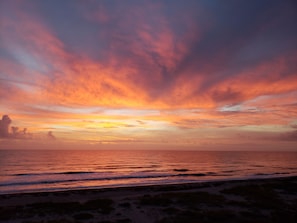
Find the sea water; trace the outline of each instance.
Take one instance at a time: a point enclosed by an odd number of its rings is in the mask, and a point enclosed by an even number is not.
[[[124,150],[44,150],[0,150],[0,194],[45,191],[55,191],[75,189],[100,188],[144,185],[165,184],[195,182],[218,180],[243,179],[252,178],[263,178],[279,176],[297,176],[297,152],[247,152],[231,151],[233,152],[221,151],[217,152],[213,151],[150,151],[134,150],[130,151]]]

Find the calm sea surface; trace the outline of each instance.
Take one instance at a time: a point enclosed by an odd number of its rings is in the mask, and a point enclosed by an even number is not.
[[[166,184],[170,183],[193,182],[227,179],[258,178],[281,176],[288,176],[297,175],[297,152],[212,152],[190,151],[96,151],[92,150],[56,151],[26,151],[0,150],[0,194],[20,192],[42,191],[110,187],[137,185]]]

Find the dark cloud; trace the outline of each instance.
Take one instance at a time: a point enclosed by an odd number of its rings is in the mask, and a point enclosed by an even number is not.
[[[10,129],[10,125],[12,122],[12,121],[8,115],[3,115],[2,118],[2,120],[0,120],[0,138],[4,138],[19,139],[28,139],[32,138],[32,134],[27,132],[27,128],[22,128],[24,129],[20,130],[19,127],[13,126],[11,128],[11,132],[9,131]]]
[[[53,140],[55,140],[57,138],[53,135],[52,131],[49,131],[47,135],[48,139]]]
[[[226,103],[231,102],[240,102],[240,101],[242,98],[242,93],[240,92],[235,91],[230,88],[227,89],[223,91],[218,91],[218,90],[213,92],[211,96],[212,96],[213,100],[217,102],[222,102]]]
[[[179,64],[176,72],[183,75],[188,74],[191,80],[193,76],[200,75],[205,75],[206,77],[197,89],[196,94],[199,95],[224,80],[236,76],[241,72],[247,70],[264,62],[270,61],[282,54],[289,52],[296,52],[297,48],[296,38],[297,34],[293,21],[297,21],[297,15],[293,1],[287,1],[283,2],[277,1],[230,1],[226,4],[222,2],[218,1],[214,3],[205,4],[206,8],[211,13],[211,27],[202,34],[197,33],[197,41],[189,45],[189,51]],[[284,76],[293,74],[296,69],[296,60],[294,59],[294,63],[288,63],[288,73],[281,74]],[[266,78],[269,81],[272,77],[268,74]],[[189,70],[192,72],[184,72]],[[258,77],[254,80],[257,81]]]
[[[3,115],[2,118],[2,120],[0,120],[0,137],[6,138],[9,137],[9,126],[11,123],[12,122],[8,115]]]
[[[20,130],[19,127],[12,126],[11,129],[11,137],[14,138],[21,139],[25,139],[32,138],[32,134],[31,134],[27,132],[27,128],[22,128],[24,129]]]
[[[280,138],[281,140],[288,141],[297,141],[297,130],[292,131],[288,132],[287,132],[281,135]]]

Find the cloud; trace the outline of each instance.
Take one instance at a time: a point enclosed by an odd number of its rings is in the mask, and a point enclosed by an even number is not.
[[[228,89],[220,90],[216,91],[216,90],[213,91],[211,97],[215,102],[220,102],[229,103],[229,102],[233,103],[242,99],[242,93],[238,91],[235,91],[228,87],[226,88]]]
[[[47,135],[48,139],[53,140],[55,140],[57,138],[53,135],[52,131],[49,131]]]
[[[190,1],[185,2],[175,1],[135,1],[115,2],[105,1],[69,2],[49,1],[24,3],[20,1],[12,1],[1,3],[0,16],[1,21],[0,64],[0,107],[2,112],[11,114],[19,120],[18,126],[29,126],[32,130],[41,132],[59,126],[58,133],[71,138],[72,130],[77,137],[82,128],[94,129],[81,137],[95,137],[99,128],[104,128],[112,137],[124,130],[132,134],[140,126],[152,135],[158,135],[154,131],[159,128],[164,135],[182,130],[192,131],[202,128],[237,128],[275,125],[286,126],[293,122],[296,116],[297,65],[297,50],[295,25],[296,15],[293,1],[238,2],[234,1],[225,4],[220,2]],[[14,129],[17,135],[22,131]],[[139,120],[138,124],[130,120]],[[80,120],[93,121],[88,123]]]
[[[19,130],[19,127],[13,126],[11,128],[11,133],[10,130],[10,125],[12,122],[12,121],[8,115],[3,115],[2,118],[2,120],[0,120],[0,138],[19,139],[30,139],[32,138],[32,134],[27,131],[27,128],[23,128],[23,130]]]
[[[9,125],[11,124],[11,120],[8,115],[3,115],[2,118],[2,120],[0,120],[0,137],[6,138],[9,137]]]
[[[297,130],[293,130],[295,131],[292,131],[281,134],[280,139],[286,141],[297,141]]]
[[[233,18],[225,8],[216,13],[217,8],[211,5],[199,4],[206,11],[199,16],[195,16],[197,11],[191,8],[187,15],[182,16],[177,24],[171,12],[166,10],[165,2],[154,3],[145,1],[132,6],[122,3],[111,5],[104,2],[93,3],[95,8],[100,8],[97,15],[94,11],[89,14],[90,6],[83,8],[86,20],[80,16],[82,22],[87,23],[91,19],[104,35],[98,35],[98,42],[91,42],[94,46],[105,44],[97,53],[103,53],[104,58],[92,56],[75,50],[71,42],[65,42],[68,37],[65,32],[56,34],[53,29],[58,27],[57,22],[53,22],[49,17],[44,20],[40,19],[40,14],[30,15],[17,7],[13,8],[14,14],[4,17],[4,27],[6,31],[2,34],[7,44],[7,52],[22,52],[22,57],[17,58],[20,66],[44,73],[43,77],[37,76],[42,88],[42,95],[47,98],[49,102],[71,105],[100,106],[142,108],[166,108],[185,107],[208,108],[227,103],[236,103],[251,99],[264,94],[278,94],[296,89],[296,52],[296,48],[289,49],[282,40],[281,44],[283,50],[274,54],[266,55],[252,64],[244,57],[245,64],[237,59],[247,55],[247,49],[251,50],[250,44],[262,43],[264,36],[270,40],[275,41],[274,37],[268,37],[268,33],[274,33],[279,27],[288,33],[289,29],[282,28],[281,24],[288,21],[288,17],[293,16],[290,10],[287,17],[279,13],[280,20],[269,22],[268,18],[273,18],[272,9],[265,11],[267,18],[262,15],[265,6],[257,3],[246,8],[231,4],[230,10],[240,17],[238,23],[231,23]],[[180,4],[175,2],[170,9],[182,14],[178,9]],[[198,21],[202,18],[210,19],[210,23]],[[76,17],[75,13],[68,12],[70,19]],[[255,12],[255,16],[250,18],[247,12]],[[285,11],[288,7],[285,3],[280,9]],[[273,3],[271,8],[278,7],[278,3]],[[87,32],[93,27],[88,23]],[[103,20],[98,14],[106,14]],[[37,66],[31,66],[35,59]],[[71,6],[61,4],[66,8]],[[225,21],[220,19],[224,16]],[[118,11],[122,13],[113,13]]]

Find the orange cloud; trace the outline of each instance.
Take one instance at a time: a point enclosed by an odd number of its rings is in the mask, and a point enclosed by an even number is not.
[[[179,63],[187,52],[188,42],[175,44],[175,36],[165,18],[158,16],[159,22],[157,27],[151,27],[150,23],[146,23],[145,17],[140,12],[149,14],[150,10],[140,11],[140,9],[125,18],[121,26],[125,27],[126,23],[132,23],[139,27],[136,33],[138,40],[133,38],[128,47],[132,53],[131,57],[111,55],[109,63],[102,62],[70,53],[59,39],[46,27],[28,15],[21,12],[17,12],[17,17],[21,19],[21,24],[9,20],[4,22],[6,29],[12,28],[14,32],[9,32],[5,39],[11,45],[15,42],[23,41],[26,45],[25,51],[29,52],[30,56],[39,57],[50,67],[46,75],[42,77],[37,75],[38,82],[44,87],[42,95],[47,98],[49,103],[88,106],[96,106],[142,108],[210,108],[225,104],[239,103],[262,95],[283,93],[297,89],[295,71],[289,75],[280,75],[287,71],[289,63],[296,63],[296,56],[288,55],[261,64],[224,79],[205,88],[205,83],[211,80],[207,72],[213,72],[213,68],[208,65],[204,71],[197,72],[184,70],[179,73],[175,71]],[[126,53],[126,42],[132,37],[128,36],[118,36],[112,43],[111,50],[119,54],[118,48]],[[171,82],[166,85],[166,81]],[[164,69],[167,71],[165,76]]]
[[[297,113],[296,107],[297,75],[296,70],[297,58],[295,49],[286,50],[281,53],[244,66],[232,64],[239,53],[235,49],[244,42],[246,48],[251,37],[241,38],[234,44],[227,38],[207,47],[202,44],[208,43],[203,38],[209,37],[208,33],[216,21],[211,19],[206,28],[197,26],[193,17],[185,15],[175,20],[179,26],[174,28],[168,16],[159,13],[164,9],[162,4],[146,2],[147,7],[131,6],[121,15],[109,13],[107,8],[102,7],[97,15],[95,11],[85,17],[98,25],[104,25],[96,44],[100,45],[100,41],[105,41],[101,57],[96,58],[76,51],[58,35],[56,30],[38,16],[21,10],[21,5],[17,5],[10,16],[0,16],[3,28],[1,47],[5,48],[13,59],[0,58],[0,99],[2,112],[9,113],[19,127],[28,127],[31,132],[47,133],[52,130],[56,137],[82,139],[104,142],[167,142],[176,137],[176,143],[203,143],[210,139],[216,139],[226,142],[233,139],[240,141],[239,133],[246,134],[250,137],[256,137],[255,132],[263,131],[263,135],[269,135],[268,127],[275,126],[276,131],[283,132],[288,130],[287,126],[296,121]],[[226,41],[231,45],[219,46]]]
[[[210,90],[209,94],[212,95],[213,100],[220,104],[223,103],[236,103],[241,102],[255,98],[262,95],[276,95],[293,91],[296,91],[297,87],[297,77],[295,68],[291,70],[291,64],[297,61],[297,58],[295,54],[290,54],[273,60],[272,61],[261,63],[258,67],[253,67],[221,82],[213,86]]]

